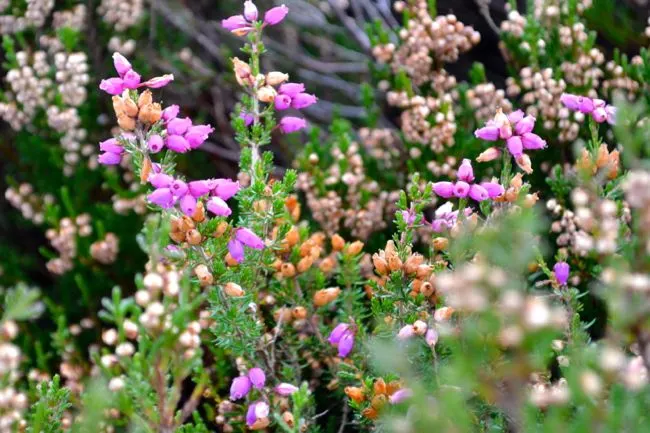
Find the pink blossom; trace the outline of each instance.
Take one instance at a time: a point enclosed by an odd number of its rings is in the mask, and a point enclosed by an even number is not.
[[[183,153],[187,152],[191,148],[187,140],[183,136],[179,135],[170,135],[166,138],[165,143],[166,147],[171,150],[176,152]]]
[[[269,406],[266,402],[262,401],[258,401],[251,404],[248,408],[246,416],[246,422],[249,427],[252,427],[256,423],[258,419],[262,419],[268,417],[269,413]]]
[[[163,149],[164,145],[164,141],[163,139],[160,135],[156,134],[150,137],[147,141],[147,146],[150,152],[152,153],[156,153],[160,152]]]
[[[401,340],[405,340],[410,338],[414,336],[415,334],[415,330],[413,326],[414,325],[405,325],[405,326],[401,328],[397,335],[397,338]]]
[[[180,206],[181,210],[185,215],[190,216],[194,214],[196,210],[197,202],[196,198],[189,194],[185,194],[180,200]]]
[[[163,121],[168,122],[171,120],[176,118],[179,113],[179,106],[175,104],[165,108],[162,112],[162,117]]]
[[[284,5],[272,8],[265,13],[264,20],[265,25],[275,25],[281,22],[288,15],[289,9]]]
[[[169,135],[183,135],[192,125],[192,121],[187,117],[183,118],[175,118],[169,121],[167,125],[167,131]]]
[[[258,10],[256,6],[253,2],[249,0],[244,3],[244,15],[245,19],[252,22],[252,21],[256,21],[258,18]]]
[[[507,141],[507,148],[510,153],[515,157],[516,157],[520,156],[523,152],[523,145],[522,140],[520,136],[511,136]]]
[[[454,184],[451,182],[444,181],[442,182],[437,182],[433,184],[433,190],[435,194],[441,197],[445,198],[449,198],[453,197],[454,193]]]
[[[470,186],[467,182],[461,181],[459,181],[454,184],[454,188],[453,192],[454,196],[458,197],[459,198],[464,198],[468,196],[470,190]]]
[[[280,111],[285,110],[291,107],[292,99],[289,95],[283,94],[278,94],[274,100],[274,104],[276,109]]]
[[[457,171],[457,176],[459,180],[464,181],[470,183],[474,181],[474,175],[473,170],[470,159],[463,159],[463,160]]]
[[[158,173],[156,174],[150,175],[148,181],[156,188],[166,188],[170,186],[174,180],[172,176],[162,173]]]
[[[108,152],[120,155],[124,152],[124,148],[118,143],[117,139],[113,138],[100,142],[100,150],[104,152]]]
[[[524,133],[521,137],[522,144],[524,149],[529,150],[535,150],[542,149],[546,147],[546,141],[539,136],[533,133],[529,132],[530,133]]]
[[[331,344],[338,344],[340,340],[344,333],[348,331],[350,329],[350,325],[346,323],[339,323],[333,330],[330,334],[328,338],[328,342]]]
[[[532,132],[534,128],[536,120],[535,117],[529,115],[518,121],[515,125],[515,133],[518,135],[523,135]]]
[[[306,127],[306,121],[301,118],[289,116],[283,117],[280,121],[279,126],[281,131],[286,134],[295,132],[300,130]]]
[[[437,342],[439,337],[438,333],[435,329],[435,328],[430,327],[427,331],[425,335],[425,339],[426,343],[430,346],[435,346]]]
[[[265,374],[262,369],[256,367],[249,370],[248,376],[251,382],[256,389],[262,389],[265,384],[266,378]]]
[[[227,200],[234,196],[240,189],[240,185],[238,181],[233,181],[229,179],[216,179],[213,194],[219,197],[223,200]]]
[[[141,79],[141,76],[136,72],[132,69],[127,72],[126,73],[123,78],[123,84],[125,88],[130,89],[135,89],[139,87]]]
[[[293,98],[299,94],[305,92],[305,85],[302,83],[285,83],[280,86],[279,90],[279,94],[287,95],[291,98]]]
[[[101,81],[99,88],[107,93],[111,95],[118,95],[122,93],[125,88],[124,81],[120,78],[109,78]]]
[[[239,116],[239,117],[243,119],[244,121],[245,126],[250,126],[254,121],[254,117],[252,114],[244,112],[241,112]],[[277,101],[277,96],[276,99]]]
[[[300,93],[292,98],[291,107],[295,109],[301,109],[309,107],[317,102],[317,97],[314,95],[306,93]]]
[[[389,402],[392,404],[398,404],[402,402],[407,399],[411,398],[413,394],[411,390],[406,388],[402,388],[394,393],[389,397]]]
[[[265,245],[262,239],[249,229],[245,228],[238,228],[235,234],[235,238],[240,242],[246,246],[250,248],[259,250],[264,249]]]
[[[165,209],[171,208],[173,206],[175,201],[172,192],[169,188],[158,188],[151,193],[147,197],[148,201],[157,205]]]
[[[211,197],[207,202],[206,206],[207,210],[217,216],[228,217],[232,212],[227,203],[218,197]]]
[[[287,383],[281,383],[274,388],[274,391],[279,395],[283,396],[287,396],[291,395],[299,390],[299,388],[291,384]]]
[[[565,262],[557,262],[553,268],[553,272],[558,284],[563,285],[567,283],[570,273],[570,266]]]
[[[235,239],[231,239],[227,246],[229,252],[232,258],[239,264],[244,258],[244,248],[243,244]]]
[[[233,380],[230,389],[230,396],[231,400],[238,400],[246,396],[250,392],[252,385],[250,379],[246,376],[239,376]]]
[[[166,74],[159,77],[155,77],[144,82],[140,84],[140,87],[146,87],[154,89],[165,87],[169,83],[174,80],[173,74]]]
[[[498,183],[496,182],[484,182],[480,184],[487,192],[490,199],[491,198],[495,198],[501,196],[505,191],[504,187]]]
[[[486,200],[490,198],[487,190],[480,185],[476,184],[472,184],[470,188],[469,195],[472,199],[479,202],[482,201]]]
[[[121,160],[121,155],[116,153],[108,152],[104,152],[98,156],[98,161],[100,164],[107,165],[116,165],[120,164]]]
[[[235,15],[221,21],[221,23],[224,28],[232,32],[240,30],[249,27],[249,23],[243,15]]]
[[[341,338],[338,344],[338,352],[339,356],[343,358],[347,356],[352,350],[354,346],[355,342],[355,335],[351,332],[346,332]]]
[[[215,181],[211,180],[200,180],[198,181],[193,181],[188,183],[189,193],[196,198],[198,198],[204,195],[209,193],[214,187]]]
[[[124,56],[117,52],[114,52],[112,57],[114,66],[119,76],[123,78],[126,73],[132,69],[132,66],[128,60]]]
[[[180,179],[176,179],[171,183],[169,187],[175,198],[179,198],[182,197],[187,194],[187,193],[189,189],[186,183]]]

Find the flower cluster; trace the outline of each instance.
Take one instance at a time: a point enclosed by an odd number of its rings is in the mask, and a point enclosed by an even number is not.
[[[346,323],[341,323],[335,327],[328,338],[328,342],[332,345],[338,348],[338,356],[345,358],[352,351],[355,341],[355,335],[352,326]]]
[[[195,214],[200,197],[209,196],[204,207],[216,216],[228,216],[232,213],[225,201],[234,196],[240,189],[239,182],[235,182],[229,179],[214,179],[194,181],[187,183],[170,175],[162,173],[155,173],[150,176],[148,180],[155,189],[148,197],[149,201],[165,209],[170,209],[178,202],[182,212],[186,215],[191,217]]]
[[[464,159],[458,170],[457,176],[458,180],[455,182],[444,181],[433,183],[433,191],[439,196],[443,198],[450,198],[454,197],[463,198],[469,197],[478,202],[496,198],[503,194],[504,190],[503,186],[495,182],[490,182],[474,183],[475,179],[470,159]]]
[[[561,96],[560,100],[564,106],[573,111],[578,111],[584,114],[588,114],[598,123],[602,123],[606,122],[610,124],[615,124],[616,118],[616,107],[608,104],[603,99],[592,98],[565,93]]]
[[[222,20],[222,26],[233,33],[239,36],[243,36],[253,31],[258,22],[259,12],[255,4],[250,0],[244,2],[244,10],[243,14],[232,16],[226,19]],[[268,10],[264,15],[263,26],[272,26],[281,23],[287,15],[289,11],[285,4]]]
[[[174,79],[173,74],[167,74],[159,77],[155,77],[146,81],[142,82],[141,77],[133,68],[130,62],[122,55],[118,53],[113,53],[113,60],[114,66],[119,76],[102,80],[100,84],[100,89],[111,95],[120,95],[126,90],[134,90],[143,87],[147,87],[153,89],[161,88],[165,86]]]

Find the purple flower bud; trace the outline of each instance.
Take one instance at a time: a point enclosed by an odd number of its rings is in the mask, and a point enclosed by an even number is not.
[[[221,23],[224,28],[230,31],[236,31],[249,26],[250,24],[243,15],[235,15],[221,21]]]
[[[244,112],[241,112],[239,116],[239,117],[243,119],[244,121],[245,126],[250,126],[254,121],[254,117],[252,114]],[[277,98],[277,96],[275,100],[279,99]]]
[[[124,87],[128,89],[137,89],[140,84],[141,80],[141,76],[136,72],[132,69],[125,73],[125,74],[123,78]]]
[[[521,137],[521,141],[524,149],[531,150],[535,150],[542,149],[546,147],[546,141],[539,136],[533,133],[529,132],[522,135]]]
[[[470,186],[467,182],[461,181],[457,181],[454,185],[453,195],[459,198],[464,198],[468,196],[470,190]]]
[[[565,285],[568,280],[570,272],[570,266],[565,262],[558,262],[554,265],[553,270],[554,274],[557,281],[560,285]]]
[[[511,124],[515,124],[522,120],[526,114],[520,109],[508,114],[508,120]]]
[[[186,183],[183,181],[178,179],[173,181],[169,188],[172,192],[174,196],[174,197],[178,198],[182,197],[186,195],[188,191],[188,187]]]
[[[123,80],[120,78],[108,78],[110,79],[105,79],[100,82],[99,88],[107,93],[111,95],[118,95],[122,93],[125,88]]]
[[[274,102],[275,108],[280,111],[290,108],[292,102],[292,98],[289,96],[284,94],[280,94],[275,97]]]
[[[250,380],[247,376],[240,376],[235,378],[232,383],[230,389],[230,396],[231,400],[237,400],[242,398],[246,396],[250,392],[252,384]]]
[[[515,124],[515,133],[518,135],[522,135],[526,133],[531,133],[534,128],[536,120],[535,117],[528,115]]]
[[[103,165],[116,165],[120,164],[121,160],[121,155],[116,153],[110,152],[104,152],[98,156],[98,162]]]
[[[292,98],[291,106],[295,109],[301,109],[306,108],[316,103],[318,99],[315,95],[310,94],[306,93],[300,93]]]
[[[344,333],[340,340],[338,344],[338,355],[343,358],[347,356],[350,353],[354,346],[355,340],[355,335],[349,331]]]
[[[232,212],[227,203],[218,197],[211,197],[207,202],[206,209],[217,216],[221,216],[225,217],[229,216]]]
[[[193,181],[188,183],[189,193],[196,198],[198,198],[210,192],[214,186],[214,181],[210,180],[201,180],[197,181]]]
[[[291,395],[299,390],[299,388],[291,384],[287,383],[281,383],[274,388],[274,391],[278,394],[282,396],[287,396]]]
[[[592,116],[594,120],[598,123],[602,123],[606,121],[607,119],[607,113],[605,107],[598,107],[592,112]]]
[[[416,217],[415,213],[411,210],[403,210],[405,211],[401,211],[401,214],[403,219],[406,224],[410,226],[411,225],[415,222],[415,217]]]
[[[415,331],[413,325],[405,325],[405,326],[401,328],[396,337],[400,340],[405,340],[409,339],[415,335]]]
[[[289,11],[289,9],[284,5],[272,8],[266,12],[264,19],[264,23],[268,25],[275,25],[281,22],[285,18]]]
[[[143,83],[139,86],[143,86],[154,89],[161,88],[165,86],[175,79],[174,78],[173,74],[166,74],[159,77],[154,77]]]
[[[161,207],[165,209],[171,208],[174,204],[174,198],[172,193],[169,188],[158,188],[151,193],[147,196],[148,201]]]
[[[498,197],[504,193],[505,191],[504,187],[496,182],[484,182],[480,185],[487,191],[489,198],[494,198]]]
[[[256,6],[253,2],[249,0],[244,3],[244,16],[246,20],[251,21],[256,21],[258,18],[258,10]]]
[[[389,402],[392,404],[398,404],[402,402],[407,399],[411,398],[413,394],[411,390],[406,388],[404,388],[399,390],[392,394],[389,398]]]
[[[174,182],[174,178],[172,176],[162,173],[150,175],[148,181],[156,188],[166,188],[170,186]]]
[[[477,184],[473,184],[470,188],[469,195],[473,200],[478,201],[478,202],[483,201],[489,198],[489,194],[487,190],[483,187]]]
[[[292,98],[305,91],[305,87],[303,83],[285,83],[280,86],[279,90],[279,94],[287,95]]]
[[[474,175],[473,170],[470,159],[463,159],[463,160],[457,172],[458,179],[466,182],[470,183],[474,181]]]
[[[235,238],[240,242],[250,248],[259,250],[264,249],[265,245],[262,239],[249,229],[245,228],[238,228],[235,234]]]
[[[578,108],[580,112],[587,114],[592,113],[595,107],[594,102],[591,98],[582,96],[578,96]]]
[[[190,146],[186,139],[182,136],[178,135],[170,135],[165,139],[165,144],[167,148],[175,152],[184,153],[190,150]]]
[[[187,117],[183,118],[175,118],[169,121],[167,125],[167,133],[170,135],[181,135],[185,134],[192,125],[191,119]]]
[[[258,401],[251,404],[248,408],[246,418],[246,422],[249,427],[252,427],[258,419],[262,419],[268,417],[269,413],[269,406],[266,402]]]
[[[132,69],[132,66],[128,60],[124,56],[117,52],[112,54],[114,66],[119,76],[123,78],[126,73]]]
[[[329,343],[334,345],[339,343],[344,333],[348,331],[350,327],[347,323],[339,323],[333,330],[328,338]]]
[[[164,141],[163,139],[160,135],[156,134],[154,135],[153,135],[148,139],[147,144],[148,148],[151,153],[156,153],[160,152],[163,149],[164,145]]]
[[[486,126],[475,131],[475,137],[487,141],[497,141],[500,136],[500,129],[496,126]]]
[[[189,144],[192,149],[195,149],[201,146],[207,139],[209,135],[214,129],[209,125],[197,125],[189,128],[189,129],[185,135],[185,137]]]
[[[437,195],[444,198],[449,198],[453,197],[454,193],[454,184],[451,182],[444,181],[442,182],[437,182],[433,184],[433,192]]]
[[[179,106],[174,104],[166,108],[162,111],[162,118],[165,122],[169,122],[171,120],[176,118],[179,113]]]
[[[227,200],[234,196],[240,189],[240,185],[238,181],[233,181],[229,179],[216,179],[215,182],[214,195],[219,197],[223,200]]]
[[[197,200],[190,194],[186,194],[181,198],[180,203],[180,207],[182,212],[186,215],[191,217],[195,213],[197,204]]]
[[[560,102],[566,107],[570,110],[574,111],[578,111],[580,103],[579,98],[577,95],[569,94],[567,93],[563,93],[560,98]]]
[[[616,123],[616,117],[617,109],[616,107],[611,105],[607,105],[605,108],[607,116],[607,122],[611,125],[615,125]]]
[[[239,264],[244,258],[244,248],[243,244],[235,239],[229,241],[227,247],[229,252],[233,259]]]
[[[507,147],[509,151],[513,156],[518,157],[523,153],[523,145],[521,137],[517,136],[511,136],[507,141]]]
[[[425,335],[425,339],[426,343],[430,346],[435,346],[438,340],[439,336],[438,332],[433,328],[430,327],[427,331]]]
[[[262,369],[256,367],[249,370],[248,375],[251,382],[256,389],[262,389],[265,384],[266,378],[265,374]]]
[[[106,152],[114,153],[119,155],[123,153],[124,149],[118,142],[116,138],[112,138],[106,140],[99,143],[100,149],[101,151]]]
[[[431,227],[434,232],[439,233],[443,232],[447,227],[448,229],[448,222],[444,219],[434,219],[431,224]]]
[[[306,121],[301,118],[289,116],[283,117],[280,121],[279,126],[281,131],[286,134],[295,132],[300,130],[306,127]]]

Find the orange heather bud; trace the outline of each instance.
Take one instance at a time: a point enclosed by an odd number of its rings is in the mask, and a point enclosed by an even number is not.
[[[199,222],[199,223],[204,221],[206,217],[205,208],[202,201],[198,201],[196,206],[195,211],[191,217],[193,221]]]
[[[112,101],[113,107],[116,117],[118,117],[118,119],[120,115],[126,114],[123,99],[119,96],[116,95],[112,97]]]
[[[338,234],[334,234],[331,239],[331,243],[333,251],[340,251],[344,248],[345,244],[345,240],[339,235]]]
[[[523,154],[516,158],[516,162],[517,164],[525,173],[530,174],[533,172],[532,165],[530,158],[527,154]]]
[[[513,188],[509,188],[505,193],[503,197],[508,202],[513,202],[517,200],[518,194],[518,190],[517,190]]]
[[[137,103],[130,98],[128,96],[127,98],[123,98],[124,108],[124,113],[130,117],[136,117],[138,113],[139,109]]]
[[[265,79],[266,84],[267,84],[271,86],[277,86],[285,82],[289,79],[289,75],[288,74],[276,71],[275,71],[267,73]]]
[[[292,310],[292,314],[293,318],[298,320],[305,319],[307,316],[307,312],[306,308],[301,306],[297,306]]]
[[[272,103],[275,99],[277,92],[273,87],[269,86],[262,86],[257,92],[257,99],[265,103]]]
[[[181,226],[180,224],[181,231],[186,232],[195,228],[195,224],[191,218],[185,215],[184,214],[181,218]]]
[[[490,147],[481,153],[476,159],[477,162],[487,162],[492,161],[499,158],[501,154],[501,150],[495,147]]]
[[[352,400],[357,403],[362,403],[365,399],[364,393],[361,387],[355,387],[349,386],[344,389],[345,394]]]
[[[383,378],[379,378],[374,382],[373,387],[374,394],[386,394],[386,384]]]
[[[602,143],[599,148],[597,154],[596,161],[596,165],[597,169],[599,169],[605,166],[609,163],[609,152],[606,144]]]
[[[303,258],[298,262],[297,269],[298,273],[303,273],[310,269],[313,264],[314,259],[310,256],[308,256]]]
[[[290,247],[292,247],[296,245],[300,240],[300,236],[299,231],[294,225],[289,231],[286,236],[285,239]]]
[[[536,193],[532,194],[527,194],[524,200],[524,206],[525,206],[529,208],[533,207],[539,199],[538,195],[539,194]]]
[[[140,178],[141,184],[145,184],[147,181],[151,172],[152,168],[152,163],[149,157],[145,156],[143,160],[143,161],[141,169]]]
[[[230,267],[234,267],[239,265],[239,262],[233,258],[231,254],[229,253],[227,253],[225,259],[226,264]]]
[[[583,148],[580,156],[576,162],[576,167],[580,170],[584,171],[588,173],[595,172],[595,168],[593,165],[590,153],[585,149]]]
[[[296,195],[291,195],[285,199],[285,205],[289,211],[293,210],[298,204],[299,203]]]
[[[422,280],[416,279],[414,279],[411,285],[412,289],[416,294],[420,292],[422,284],[423,284]]]
[[[409,256],[404,265],[404,269],[406,273],[410,275],[416,273],[420,264],[423,262],[424,258],[422,255],[416,253]]]
[[[277,323],[281,321],[285,323],[287,323],[291,322],[293,316],[292,314],[292,310],[289,308],[285,307],[281,307],[274,311],[273,315],[274,319]]]
[[[288,411],[284,411],[286,412],[283,412],[282,417],[283,421],[291,428],[295,427],[294,426],[294,417],[292,413]]]
[[[429,297],[433,295],[435,291],[435,289],[433,285],[429,282],[424,282],[420,287],[420,291],[424,296]]]
[[[511,179],[510,184],[513,188],[518,189],[522,187],[523,183],[523,175],[520,173],[518,173]]]
[[[148,89],[147,89],[139,95],[137,105],[141,108],[144,106],[148,105],[153,103],[152,92]]]
[[[617,150],[615,150],[610,153],[609,158],[609,162],[610,170],[608,174],[608,179],[611,180],[615,179],[618,175],[620,163],[620,152]]]
[[[371,420],[375,420],[378,416],[378,413],[376,409],[372,407],[368,407],[362,411],[362,415],[367,418]]]
[[[245,292],[244,291],[241,286],[233,282],[229,282],[224,285],[224,292],[227,296],[232,297],[239,297],[243,296]]]
[[[198,277],[201,287],[205,287],[211,285],[213,282],[213,277],[206,265],[201,264],[195,267],[194,270],[195,275]]]
[[[264,418],[258,418],[253,424],[250,428],[252,430],[259,430],[264,429],[269,426],[271,420],[267,417],[262,417]]]
[[[134,118],[130,117],[124,113],[123,113],[118,116],[117,121],[117,122],[120,127],[121,128],[126,131],[132,131],[134,130],[136,126],[136,122]]]
[[[306,240],[308,241],[303,242],[299,249],[299,253],[301,257],[305,257],[310,255],[311,254],[311,250],[314,246],[314,242],[310,239]]]
[[[372,408],[379,410],[385,406],[387,402],[387,398],[386,395],[380,394],[381,395],[377,395],[372,398],[371,403]]]
[[[403,264],[400,258],[395,254],[394,254],[389,257],[388,262],[388,266],[391,272],[392,271],[396,271],[401,269]]]
[[[162,113],[162,109],[159,103],[155,103],[144,105],[140,110],[138,116],[138,120],[145,124],[149,125],[155,123],[161,119]]]
[[[332,271],[336,265],[336,261],[331,257],[326,257],[321,261],[319,265],[319,269],[324,273],[328,273]]]
[[[178,243],[181,243],[185,241],[185,233],[180,231],[170,231],[170,233],[169,235],[171,239]]]
[[[402,388],[402,386],[401,382],[394,380],[396,381],[392,381],[387,384],[387,393],[389,396],[393,394]]]
[[[191,245],[195,246],[200,244],[202,240],[202,237],[199,231],[195,229],[194,229],[187,231],[186,238],[187,242]]]
[[[340,293],[340,287],[333,287],[331,288],[321,289],[314,293],[313,299],[314,303],[317,307],[321,307],[336,300],[336,299]]]
[[[428,278],[432,271],[432,267],[430,265],[424,264],[420,264],[422,265],[419,265],[416,271],[416,277],[422,279]]]
[[[447,238],[445,237],[437,237],[433,239],[433,245],[435,250],[438,251],[443,251],[447,249],[449,242]]]
[[[244,86],[250,86],[254,84],[254,77],[252,77],[252,73],[250,65],[249,65],[236,57],[232,59],[236,79],[239,85]]]
[[[347,252],[346,250],[347,255],[352,256],[359,254],[362,250],[364,245],[364,243],[360,241],[356,241],[348,245]]]
[[[444,322],[448,321],[451,317],[454,311],[455,310],[451,307],[444,307],[437,309],[434,314],[434,320],[438,321],[439,322]]]
[[[292,263],[286,262],[288,263],[284,263],[281,265],[281,269],[280,271],[283,277],[288,278],[294,277],[296,275],[296,271],[295,267]]]
[[[214,237],[220,237],[227,231],[229,226],[227,222],[223,221],[219,223],[214,233]]]
[[[373,264],[378,274],[383,275],[387,274],[388,272],[388,264],[386,260],[378,254],[376,252],[372,257]]]
[[[282,263],[283,263],[281,259],[277,258],[273,261],[272,267],[274,270],[279,272],[281,269]]]

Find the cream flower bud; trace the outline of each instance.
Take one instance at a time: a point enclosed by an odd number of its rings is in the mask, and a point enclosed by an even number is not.
[[[257,98],[262,102],[266,103],[270,103],[274,101],[277,94],[277,91],[272,87],[268,85],[266,85],[258,90],[257,94]]]
[[[274,72],[269,72],[266,76],[266,84],[272,86],[277,86],[285,82],[289,79],[289,75],[288,74],[276,71],[272,71]]]

